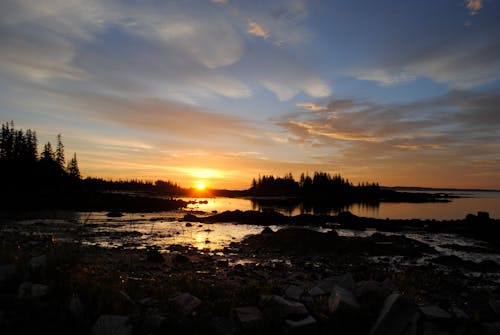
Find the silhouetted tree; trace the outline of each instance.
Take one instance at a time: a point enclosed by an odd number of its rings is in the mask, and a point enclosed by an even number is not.
[[[57,137],[57,145],[55,153],[55,160],[61,171],[64,171],[65,163],[64,145],[63,145],[62,141],[62,137],[61,134],[58,134]]]
[[[48,162],[52,163],[55,162],[55,155],[52,146],[50,142],[47,142],[44,146],[41,154],[40,161],[44,162]]]
[[[76,156],[76,154],[75,152],[73,157],[69,162],[67,168],[67,173],[70,178],[75,179],[81,179],[81,176]]]

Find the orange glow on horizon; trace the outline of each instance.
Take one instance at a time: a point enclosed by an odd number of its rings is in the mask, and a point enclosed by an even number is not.
[[[198,181],[195,186],[197,190],[202,191],[206,189],[207,187],[206,183],[203,181]]]

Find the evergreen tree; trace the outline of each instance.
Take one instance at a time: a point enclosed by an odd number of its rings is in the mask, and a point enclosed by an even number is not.
[[[50,142],[47,142],[44,146],[43,150],[41,154],[40,161],[45,162],[55,162],[55,155]]]
[[[78,179],[82,178],[81,177],[76,156],[76,154],[75,152],[73,157],[68,164],[67,169],[67,173],[70,178]]]
[[[62,142],[62,138],[61,134],[58,134],[57,137],[57,145],[55,155],[55,160],[61,171],[64,171],[65,162],[64,147],[64,146]]]

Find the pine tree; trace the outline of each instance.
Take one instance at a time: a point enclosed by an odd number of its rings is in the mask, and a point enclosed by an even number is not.
[[[55,160],[57,163],[61,171],[64,171],[65,162],[64,147],[63,143],[62,142],[62,138],[61,134],[58,134],[57,137],[57,145],[55,155]]]
[[[55,155],[50,142],[47,142],[44,146],[43,150],[41,154],[40,160],[46,162],[55,162]]]
[[[76,156],[76,154],[75,152],[73,157],[68,164],[67,169],[67,173],[70,178],[78,179],[82,178],[81,177]]]

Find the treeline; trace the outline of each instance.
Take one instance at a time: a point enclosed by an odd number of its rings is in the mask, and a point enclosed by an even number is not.
[[[183,196],[188,194],[188,190],[181,187],[176,183],[169,181],[158,180],[154,182],[134,179],[128,180],[107,180],[100,178],[90,178],[90,177],[83,180],[83,184],[85,189],[94,191],[103,192],[115,191],[118,192],[136,192],[162,195]]]
[[[28,191],[49,190],[57,191],[63,189],[67,190],[79,187],[81,177],[76,156],[76,152],[67,163],[65,157],[64,147],[61,134],[57,135],[55,148],[49,141],[44,145],[41,154],[38,153],[38,139],[35,131],[28,129],[25,131],[21,129],[15,129],[13,122],[2,124],[0,135],[0,176],[2,176],[2,186],[3,190],[24,192]]]
[[[374,200],[378,198],[380,194],[380,187],[378,183],[362,183],[355,185],[350,182],[339,175],[334,175],[324,172],[315,172],[312,177],[307,174],[302,173],[298,182],[294,179],[291,172],[283,177],[276,177],[272,175],[267,176],[265,175],[252,180],[252,185],[248,192],[251,196],[294,196],[318,200],[322,199],[337,200]]]

